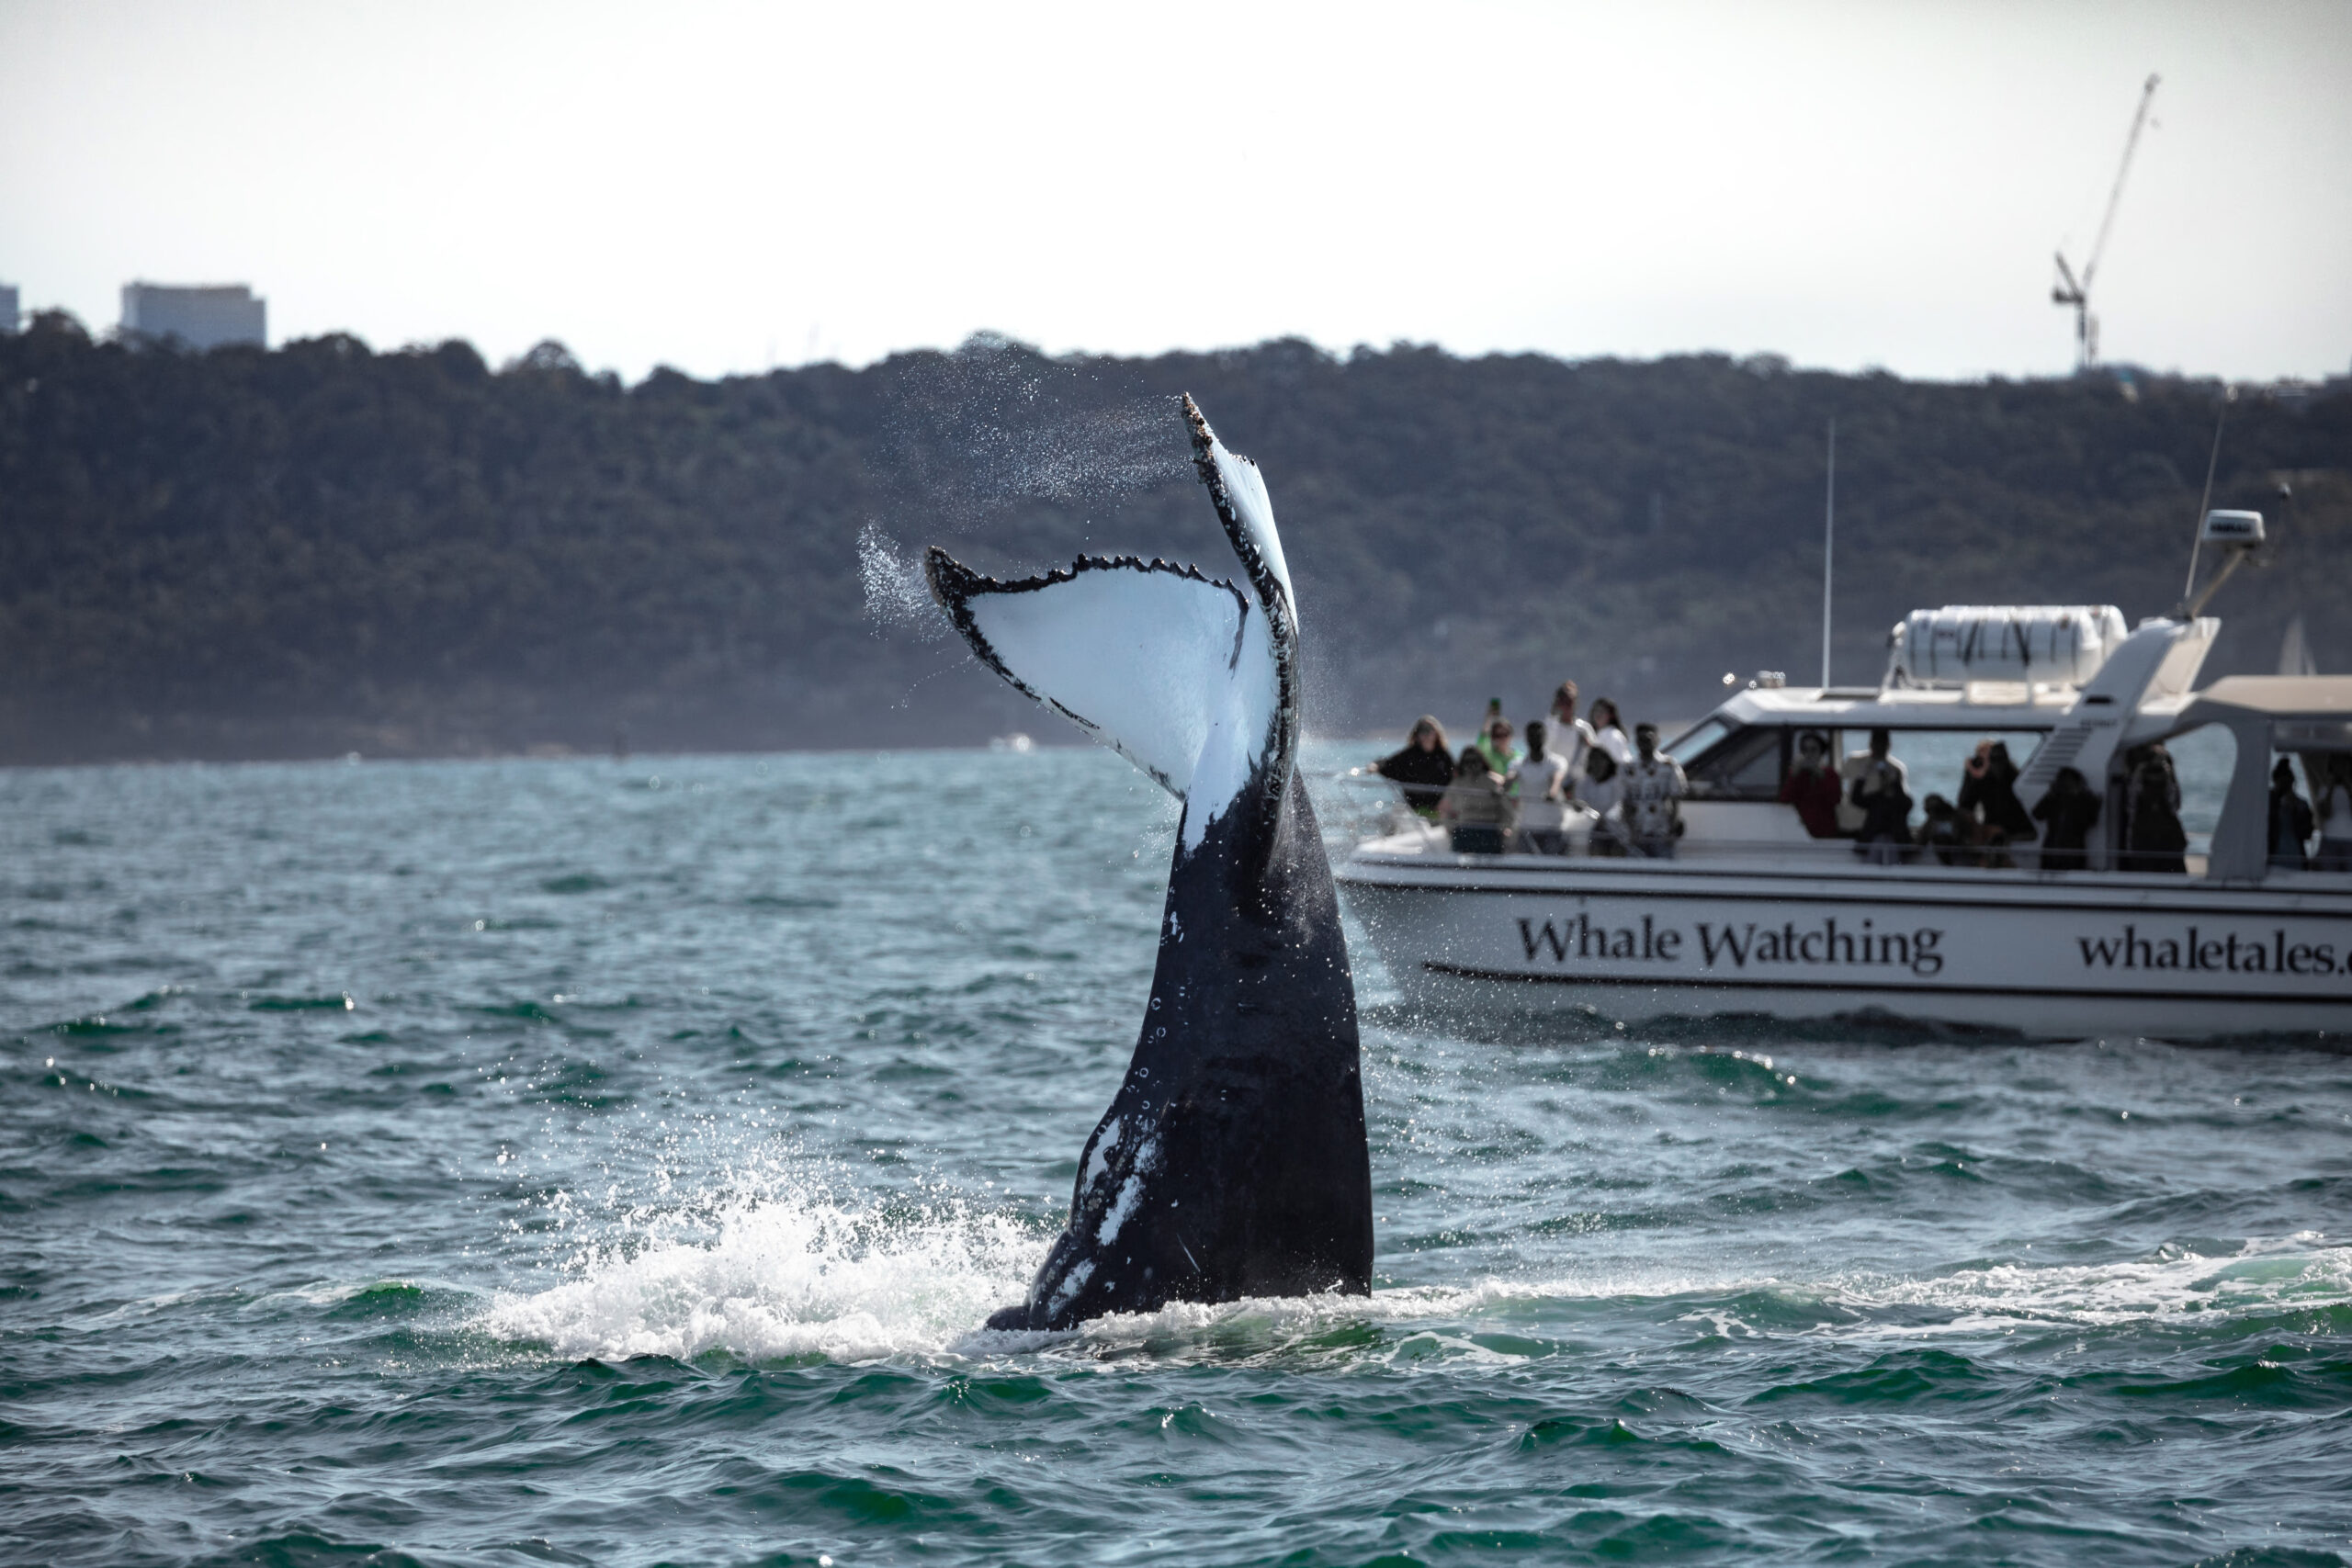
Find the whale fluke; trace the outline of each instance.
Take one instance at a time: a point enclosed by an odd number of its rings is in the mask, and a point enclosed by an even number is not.
[[[991,1328],[1059,1329],[1106,1313],[1152,1311],[1169,1302],[1369,1291],[1374,1229],[1352,980],[1326,855],[1295,763],[1299,725],[1296,604],[1268,493],[1255,464],[1225,449],[1189,395],[1182,400],[1197,466],[1241,569],[1238,585],[1168,561],[1090,557],[1042,576],[1008,582],[976,574],[933,546],[925,557],[932,591],[978,658],[1010,682],[1116,750],[1183,801],[1150,997],[1126,1078],[1083,1148],[1068,1222],[1023,1303],[990,1317]]]

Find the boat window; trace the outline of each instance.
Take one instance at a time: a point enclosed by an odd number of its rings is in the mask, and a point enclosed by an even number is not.
[[[2352,724],[2337,721],[2295,721],[2272,727],[2266,822],[2269,870],[2303,870],[2352,874]],[[2301,809],[2281,798],[2279,766],[2288,769],[2284,782]]]
[[[1684,763],[1692,797],[1777,801],[1784,771],[1788,731],[1776,726],[1750,726],[1733,730]]]
[[[1709,717],[1660,750],[1688,768],[1692,761],[1731,732],[1735,726],[1721,717]]]
[[[1892,755],[1906,766],[1909,792],[1923,809],[1929,795],[1939,795],[1957,804],[1967,786],[1969,763],[1981,742],[2000,742],[2018,773],[2025,772],[2048,734],[2039,730],[1956,729],[1940,731],[1896,730],[1892,737]],[[1866,728],[1849,732],[1847,745],[1858,750],[1867,747],[1869,736]]]
[[[2110,793],[2120,813],[2115,827],[2121,834],[2117,864],[2126,870],[2207,873],[2213,837],[2235,765],[2237,742],[2225,724],[2211,723],[2163,740],[2161,747],[2133,748],[2118,758]]]

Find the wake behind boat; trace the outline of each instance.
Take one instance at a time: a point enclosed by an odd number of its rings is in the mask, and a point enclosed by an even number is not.
[[[1806,1020],[1865,1013],[2056,1038],[2146,1034],[2182,1039],[2267,1032],[2352,1032],[2352,864],[2281,848],[2274,781],[2283,761],[2319,795],[2352,780],[2352,677],[2233,677],[2194,685],[2221,622],[2191,613],[2149,619],[2129,632],[2113,607],[1951,607],[1909,617],[1879,688],[1798,688],[1755,682],[1663,748],[1686,772],[1680,835],[1666,855],[1611,853],[1608,825],[1571,809],[1565,854],[1456,852],[1444,829],[1398,810],[1337,870],[1338,884],[1409,1001],[1456,1012],[1574,1008],[1621,1020],[1737,1013]],[[1837,828],[1792,805],[1788,782],[1806,757],[1868,761],[1860,744],[1878,730],[1893,758],[1992,735],[2026,757],[2014,793],[2041,834],[1994,849],[1905,840],[1862,844],[1841,785]],[[2221,789],[2217,820],[2168,854],[2134,853],[2132,788],[2165,741],[2211,758]],[[2322,823],[2324,851],[2352,833],[2342,814]]]

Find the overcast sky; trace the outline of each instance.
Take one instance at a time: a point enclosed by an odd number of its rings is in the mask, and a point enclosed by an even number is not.
[[[1569,355],[1774,351],[1806,365],[1939,378],[2063,373],[2072,363],[2071,318],[2049,300],[2052,249],[2089,247],[2145,75],[2164,78],[2094,292],[2107,357],[2239,378],[2343,374],[2352,363],[2352,3],[1869,4],[941,6],[33,3],[0,0],[0,279],[102,330],[115,325],[123,281],[250,281],[268,300],[272,341],[347,329],[380,347],[462,335],[496,362],[548,336],[634,379],[662,362],[704,376],[832,356],[854,363],[991,328],[1057,351],[1159,352],[1298,334],[1336,349],[1401,340]]]

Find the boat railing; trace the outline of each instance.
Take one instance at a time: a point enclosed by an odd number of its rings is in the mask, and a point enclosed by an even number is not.
[[[1606,823],[1574,805],[1556,837],[1511,831],[1498,852],[1460,846],[1447,826],[1408,807],[1397,784],[1363,769],[1317,780],[1317,805],[1328,840],[1336,852],[1447,858],[1464,864],[1527,870],[1561,858],[1638,863],[1651,859],[1624,837],[1621,824]],[[1681,865],[1796,868],[1824,873],[1948,872],[1956,876],[1990,875],[2050,883],[2089,875],[2171,876],[2203,882],[2209,870],[2203,834],[2195,835],[2177,873],[2160,866],[2042,867],[2039,844],[1948,846],[1917,843],[1863,843],[1850,838],[1812,838],[1800,830],[1768,839],[1702,830],[1677,840],[1670,858]],[[2352,883],[2352,873],[2273,871],[2262,880],[2281,886],[2335,887]]]

